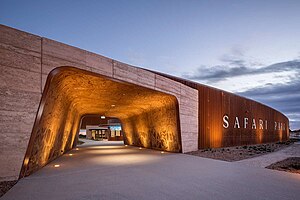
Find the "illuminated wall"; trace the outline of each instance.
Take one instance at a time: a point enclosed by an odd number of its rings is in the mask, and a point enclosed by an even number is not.
[[[157,108],[139,115],[136,115],[126,119],[122,120],[125,137],[125,143],[131,145],[141,146],[154,149],[176,152],[180,152],[181,148],[180,139],[178,118],[178,107],[176,101],[167,101],[163,107]]]
[[[176,97],[155,90],[132,84],[120,81],[115,81],[107,77],[86,71],[70,67],[61,67],[56,69],[50,73],[43,94],[38,114],[28,146],[22,171],[22,176],[26,176],[32,173],[72,148],[79,130],[80,123],[82,116],[89,114],[98,114],[106,116],[119,118],[124,126],[124,134],[126,138],[126,143],[133,145],[175,152],[181,152],[181,147],[178,113],[178,103]]]

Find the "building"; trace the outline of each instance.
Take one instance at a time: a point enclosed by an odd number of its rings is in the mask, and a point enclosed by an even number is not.
[[[115,118],[107,118],[104,116],[99,116],[95,115],[97,116],[86,116],[82,118],[80,130],[85,130],[85,134],[87,140],[88,139],[103,141],[123,141],[123,136],[121,124],[120,120]]]
[[[188,152],[203,148],[209,148],[262,143],[287,140],[289,135],[289,122],[286,116],[267,106],[249,99],[187,80],[133,66],[80,49],[45,38],[1,25],[0,30],[0,78],[0,113],[1,129],[0,161],[1,165],[0,180],[8,180],[29,175],[72,148],[76,146],[77,139],[82,118],[88,115],[102,115],[119,119],[122,124],[124,140],[125,144],[174,152]]]

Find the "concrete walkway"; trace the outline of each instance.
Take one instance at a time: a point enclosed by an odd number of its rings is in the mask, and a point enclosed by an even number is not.
[[[238,163],[243,164],[254,167],[259,167],[264,168],[272,164],[285,159],[289,157],[300,157],[300,143],[298,142],[297,142],[286,148],[280,150],[276,152],[266,154],[261,156],[243,160],[235,162]]]
[[[299,199],[300,193],[300,175],[260,168],[251,167],[237,163],[233,163],[215,160],[182,154],[165,153],[163,154],[159,151],[140,149],[136,147],[126,147],[119,143],[111,143],[101,146],[96,146],[89,144],[85,144],[77,150],[71,150],[72,156],[67,154],[59,158],[31,176],[20,180],[8,193],[3,196],[3,200],[26,200],[39,199],[43,200],[52,199],[79,200],[91,199],[95,200],[104,199],[136,199],[140,200],[144,199],[159,200],[166,199],[175,200],[202,199],[206,200],[211,199],[215,200],[254,199],[267,199],[274,200]],[[55,168],[53,164],[59,164],[61,167]]]

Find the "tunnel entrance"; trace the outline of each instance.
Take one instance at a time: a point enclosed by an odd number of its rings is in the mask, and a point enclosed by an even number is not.
[[[39,108],[22,167],[20,177],[27,176],[34,172],[68,151],[75,147],[80,128],[80,122],[84,115],[94,115],[107,116],[120,119],[123,131],[123,139],[125,144],[166,151],[175,152],[182,152],[181,143],[178,102],[175,96],[152,89],[126,82],[83,70],[71,67],[61,67],[53,70],[48,76],[45,88],[42,97]]]

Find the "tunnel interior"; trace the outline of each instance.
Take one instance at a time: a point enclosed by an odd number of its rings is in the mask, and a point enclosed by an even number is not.
[[[81,119],[87,115],[102,115],[120,119],[124,135],[124,143],[130,145],[173,152],[181,152],[181,144],[178,103],[176,97],[156,90],[125,82],[110,78],[105,76],[71,67],[60,67],[53,70],[48,76],[47,80],[36,118],[22,167],[20,177],[28,176],[66,152],[73,148],[76,144],[80,126]]]

